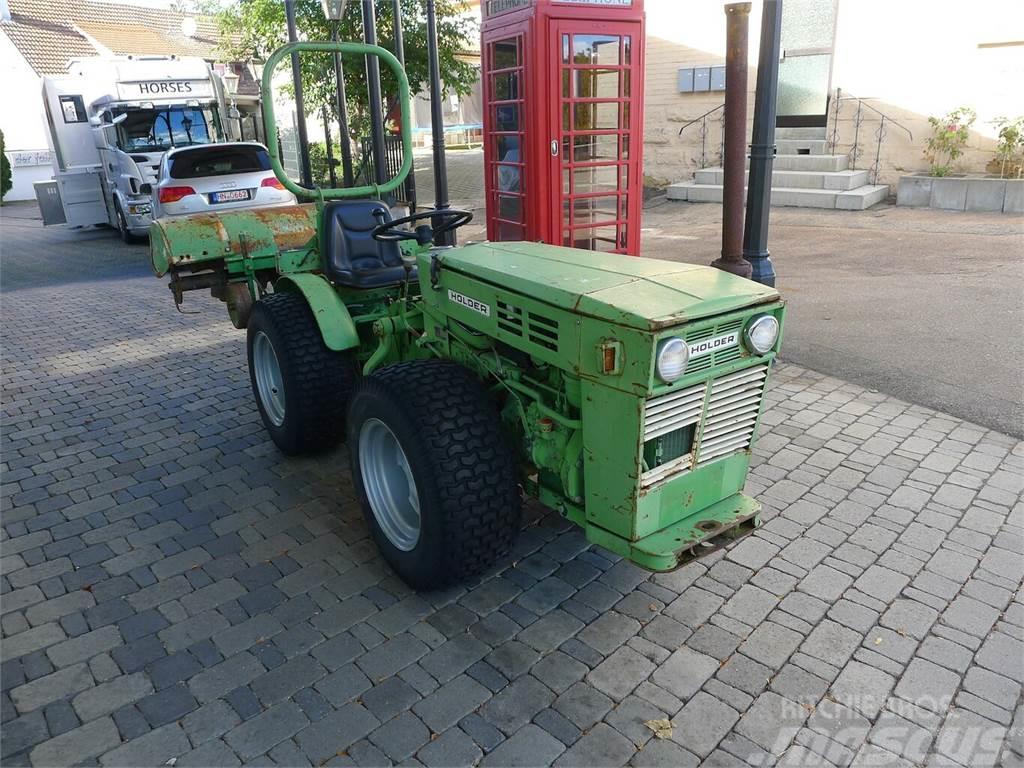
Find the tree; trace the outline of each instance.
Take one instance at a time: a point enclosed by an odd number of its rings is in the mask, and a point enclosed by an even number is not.
[[[284,3],[279,0],[243,0],[223,6],[216,16],[221,34],[220,48],[225,57],[234,60],[265,60],[271,52],[287,42]],[[477,68],[457,56],[470,48],[470,39],[477,34],[475,22],[464,13],[462,0],[436,0],[439,65],[446,93],[467,94],[478,77]],[[427,47],[425,0],[402,0],[402,25],[405,53],[405,68],[413,94],[424,91],[429,81]],[[333,59],[329,54],[302,54],[301,65],[305,109],[308,115],[319,114],[324,105],[333,117],[337,119]],[[364,58],[345,55],[343,59],[350,128],[359,136],[369,130]],[[300,39],[323,42],[331,39],[331,23],[325,18],[319,0],[296,0],[296,16]],[[392,2],[377,1],[377,44],[389,50],[394,51],[394,23]],[[348,4],[340,25],[339,39],[343,41],[362,41],[361,3],[353,0]],[[381,84],[386,103],[383,114],[388,115],[397,104],[397,81],[387,66],[381,66]]]
[[[2,130],[0,132],[0,203],[2,203],[3,198],[12,187],[12,174],[10,164],[5,153],[5,144]]]

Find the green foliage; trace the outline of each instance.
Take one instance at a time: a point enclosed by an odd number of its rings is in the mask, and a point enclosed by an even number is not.
[[[221,32],[220,47],[224,57],[235,60],[265,60],[271,52],[288,41],[284,5],[280,0],[243,0],[225,5],[216,15]],[[447,92],[467,95],[478,76],[477,67],[457,57],[470,47],[470,39],[477,34],[476,23],[463,13],[463,0],[436,0],[440,72]],[[425,0],[402,0],[402,25],[405,53],[405,68],[413,94],[425,90],[429,80],[427,61]],[[328,54],[302,54],[301,63],[305,107],[308,115],[320,114],[320,107],[326,107],[336,120],[333,57]],[[349,123],[354,135],[364,135],[368,130],[367,93],[364,60],[360,57],[344,56],[343,61]],[[296,0],[296,16],[300,39],[323,42],[332,39],[332,25],[324,16],[319,0]],[[376,2],[378,45],[394,51],[394,23],[392,2]],[[361,3],[348,2],[339,30],[339,40],[362,41]],[[397,82],[388,67],[381,66],[381,79],[387,116],[397,103]]]
[[[953,171],[955,160],[961,156],[969,138],[970,129],[977,117],[975,111],[968,107],[961,107],[940,118],[930,116],[928,120],[932,128],[932,136],[927,139],[924,154],[930,164],[930,176],[947,176]]]
[[[1014,118],[999,117],[992,121],[998,129],[998,142],[996,152],[996,159],[999,164],[1001,178],[1020,178],[1024,173],[1024,116],[1018,116]]]
[[[13,184],[11,167],[5,153],[5,144],[2,131],[0,131],[0,202],[2,202],[3,198],[12,187]]]

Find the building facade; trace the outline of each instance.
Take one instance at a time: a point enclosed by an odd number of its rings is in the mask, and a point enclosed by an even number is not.
[[[782,54],[780,59],[779,126],[818,127],[830,153],[849,156],[853,167],[871,170],[872,183],[894,185],[902,174],[928,170],[923,150],[932,130],[927,120],[967,105],[978,113],[965,154],[956,162],[957,170],[974,173],[991,172],[997,141],[996,118],[1024,115],[1024,4],[1015,0],[977,0],[967,5],[921,0],[783,0]],[[648,184],[661,185],[692,179],[699,168],[721,165],[723,82],[719,68],[725,61],[725,17],[722,0],[647,0],[647,71],[645,99],[645,163]],[[762,4],[754,0],[750,14],[749,93],[748,119],[752,119]]]

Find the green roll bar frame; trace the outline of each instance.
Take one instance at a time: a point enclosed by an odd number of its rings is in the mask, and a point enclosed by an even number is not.
[[[377,56],[395,73],[399,86],[400,122],[403,156],[403,162],[397,174],[386,183],[344,188],[307,188],[296,183],[286,174],[275,147],[269,153],[272,168],[279,181],[297,197],[315,200],[325,200],[378,197],[395,190],[403,183],[411,170],[413,159],[411,135],[410,87],[406,73],[397,58],[389,51],[381,47],[362,43],[340,42],[296,42],[284,45],[273,52],[266,62],[262,76],[261,89],[264,128],[268,144],[276,140],[277,130],[273,101],[272,78],[281,59],[293,53],[316,52]]]

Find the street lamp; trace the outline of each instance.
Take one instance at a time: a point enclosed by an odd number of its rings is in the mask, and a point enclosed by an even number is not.
[[[345,186],[349,187],[354,184],[351,152],[349,142],[346,99],[341,57],[340,53],[334,52],[334,64],[336,83],[336,106],[339,124],[339,142],[342,159],[343,177]],[[347,0],[321,0],[321,5],[326,19],[331,22],[332,32],[332,41],[339,42],[339,24],[344,16]]]
[[[321,4],[325,17],[330,21],[338,22],[343,18],[346,5],[348,0],[321,0]]]
[[[235,96],[237,95],[240,77],[229,64],[221,78],[224,85],[225,91],[229,98],[228,118],[238,121],[238,138],[242,138],[242,129],[241,116],[236,104]]]

